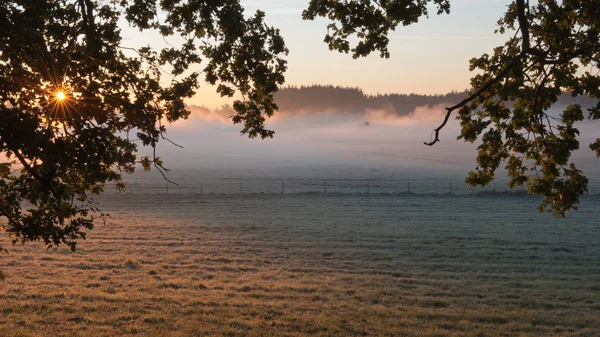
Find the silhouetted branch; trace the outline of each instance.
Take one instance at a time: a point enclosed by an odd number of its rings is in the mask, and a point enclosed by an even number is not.
[[[122,46],[121,45],[117,47],[120,49],[127,50],[135,52],[137,55],[141,57],[145,60],[150,64],[158,69],[166,75],[175,78],[175,76],[165,70],[159,65],[155,62],[149,60],[146,56],[141,53],[135,48]]]
[[[12,224],[15,228],[18,228],[19,226],[19,222],[13,219],[10,215],[8,211],[6,211],[0,204],[0,215],[2,215],[7,218],[8,222]]]
[[[54,196],[58,201],[59,197],[52,187],[50,186],[49,181],[46,181],[38,174],[34,170],[29,164],[26,160],[17,149],[11,148],[5,140],[5,143],[9,149],[17,158],[21,164],[22,164],[26,171]]]
[[[159,118],[158,124],[159,122],[160,135],[162,139],[167,141],[171,143],[171,144],[180,148],[184,148],[184,147],[174,142],[168,138],[163,135],[167,132],[164,132],[162,129],[162,123],[160,119]]]
[[[153,150],[153,164],[156,169],[160,172],[163,177],[165,181],[174,185],[178,186],[180,185],[167,178],[166,174],[165,173],[171,170],[168,169],[163,167],[162,164],[157,164],[157,158],[155,154],[156,150],[156,148],[154,145]]]
[[[167,177],[165,173],[166,172],[170,171],[155,162],[153,164],[155,167],[161,174],[164,180],[174,185],[179,186],[179,184],[167,178]]]
[[[171,143],[171,144],[180,148],[184,148],[184,147],[174,142],[168,138],[161,135],[161,137],[162,139],[167,141]]]
[[[440,131],[444,128],[447,123],[452,112],[457,109],[461,108],[476,98],[480,96],[483,92],[487,90],[492,86],[503,79],[507,75],[517,62],[520,62],[523,52],[517,57],[515,57],[505,69],[501,72],[492,80],[487,83],[474,93],[459,103],[451,107],[446,108],[447,112],[444,119],[443,123],[434,130],[435,136],[434,140],[430,142],[424,142],[425,145],[432,146],[440,141],[439,136]]]
[[[529,34],[529,25],[525,13],[525,0],[517,0],[517,17],[522,37],[522,45],[521,52],[511,60],[507,67],[502,70],[498,75],[488,82],[474,93],[459,103],[451,107],[446,108],[447,112],[441,125],[434,129],[435,138],[429,142],[424,142],[425,145],[432,146],[440,141],[439,136],[440,131],[444,128],[447,123],[452,112],[463,107],[470,102],[477,98],[495,84],[503,80],[516,64],[522,60],[527,54],[540,55],[541,51],[532,49],[529,44],[530,43]],[[543,56],[541,60],[545,60]]]

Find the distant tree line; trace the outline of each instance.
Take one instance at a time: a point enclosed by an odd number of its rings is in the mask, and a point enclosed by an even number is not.
[[[275,101],[282,114],[290,113],[321,114],[327,112],[354,114],[361,113],[371,109],[380,110],[385,110],[389,113],[393,113],[399,116],[405,116],[411,114],[417,107],[441,105],[462,100],[468,95],[467,91],[452,91],[448,93],[428,95],[420,94],[404,94],[392,93],[368,95],[360,87],[349,87],[329,85],[314,84],[297,86],[291,85],[282,88],[274,94]],[[573,104],[573,97],[567,93],[563,93],[559,98],[556,104],[557,109]],[[585,108],[592,107],[596,101],[588,96],[580,96],[576,98],[578,104]],[[506,105],[512,105],[509,101]]]
[[[420,106],[431,106],[459,100],[466,97],[467,93],[454,91],[443,95],[397,94],[383,94],[371,95],[365,94],[363,90],[357,87],[347,87],[315,84],[308,86],[286,86],[275,93],[275,101],[282,112],[299,112],[309,114],[328,112],[347,113],[351,114],[360,113],[370,109],[381,109],[390,110],[401,116],[408,115]]]

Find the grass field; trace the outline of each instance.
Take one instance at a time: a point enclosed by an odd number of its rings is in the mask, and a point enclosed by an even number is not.
[[[8,278],[0,284],[0,336],[600,336],[600,197],[587,197],[583,210],[562,221],[537,213],[535,198],[495,196],[465,197],[433,196],[298,195],[174,196],[111,195],[101,198],[102,208],[113,215],[106,225],[98,225],[75,254],[64,248],[47,250],[38,244],[10,247],[3,238],[0,245],[9,248],[10,254],[0,258],[0,268]]]

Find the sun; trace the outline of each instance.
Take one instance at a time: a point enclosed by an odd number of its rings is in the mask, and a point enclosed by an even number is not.
[[[59,122],[64,123],[68,119],[68,115],[71,115],[73,108],[74,98],[73,100],[72,92],[69,88],[61,87],[55,87],[48,91],[48,117],[50,121],[55,122]]]
[[[62,91],[58,91],[57,93],[56,91],[55,97],[57,101],[62,101],[66,99],[66,96],[64,92]]]

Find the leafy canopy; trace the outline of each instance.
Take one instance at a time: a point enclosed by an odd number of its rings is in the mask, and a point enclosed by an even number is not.
[[[530,193],[545,196],[538,209],[563,217],[570,209],[577,209],[580,195],[587,191],[588,180],[571,160],[572,152],[580,148],[579,133],[576,124],[585,118],[600,119],[600,0],[546,0],[532,1],[516,0],[509,5],[505,14],[498,22],[497,34],[515,34],[502,46],[495,48],[491,54],[485,54],[470,61],[470,71],[477,71],[471,80],[470,96],[454,106],[447,108],[447,114],[441,125],[435,129],[435,138],[426,145],[435,145],[439,140],[440,132],[453,112],[457,111],[461,126],[460,139],[470,142],[479,141],[476,169],[468,174],[466,181],[469,186],[487,185],[494,179],[496,170],[504,163],[510,178],[509,187],[526,186]],[[427,14],[427,5],[436,5],[438,14],[449,13],[450,0],[377,1],[373,0],[342,1],[313,0],[303,15],[305,19],[314,19],[317,15],[332,19],[325,41],[331,49],[346,53],[350,52],[356,58],[378,50],[383,58],[388,56],[388,35],[399,23],[410,24]],[[563,92],[571,95],[574,101],[557,117],[549,113]],[[585,111],[577,101],[580,97],[592,98],[597,104]],[[600,157],[600,138],[588,146]],[[358,40],[354,47],[349,47],[352,35]]]
[[[48,245],[68,244],[73,248],[99,214],[90,196],[102,192],[105,182],[114,182],[123,190],[121,172],[133,172],[136,163],[164,171],[159,157],[137,157],[138,144],[153,147],[165,137],[165,123],[188,117],[183,100],[192,96],[202,80],[215,86],[220,95],[243,97],[235,101],[233,122],[243,124],[242,132],[252,137],[273,137],[273,132],[264,128],[265,116],[271,116],[277,108],[272,95],[283,82],[287,50],[278,30],[265,24],[263,11],[247,16],[238,0],[14,0],[0,2],[0,152],[5,157],[0,165],[0,215],[6,219],[6,231],[17,241],[41,240]],[[530,5],[524,0],[513,1],[498,23],[498,33],[515,35],[490,53],[471,60],[471,70],[478,70],[471,80],[471,96],[451,108],[429,145],[436,143],[452,112],[457,111],[462,128],[460,138],[470,142],[480,141],[476,169],[466,178],[469,185],[487,185],[494,177],[496,169],[505,162],[513,187],[526,185],[530,192],[546,196],[539,208],[560,215],[577,208],[579,196],[587,190],[587,179],[571,161],[571,153],[580,147],[576,124],[586,116],[576,97],[600,98],[599,60],[600,0],[544,0]],[[322,16],[331,20],[324,40],[331,49],[361,58],[375,52],[388,58],[389,33],[401,25],[415,24],[433,8],[436,14],[449,14],[451,0],[311,0],[302,15],[308,21]],[[150,47],[128,49],[122,42],[118,22],[122,20],[144,32],[153,31],[165,38],[176,37],[184,42],[160,50]],[[557,118],[548,112],[564,91],[575,99]],[[600,103],[586,111],[589,118],[600,119]],[[590,146],[600,156],[600,139]]]
[[[272,95],[284,81],[287,50],[278,30],[265,24],[263,11],[247,17],[238,1],[118,0],[17,0],[0,2],[0,152],[4,157],[0,167],[0,216],[6,219],[5,229],[15,241],[42,241],[48,245],[67,244],[74,248],[77,239],[85,237],[85,229],[92,228],[94,219],[101,216],[89,195],[101,193],[106,182],[114,182],[123,190],[121,172],[133,172],[136,162],[148,169],[152,165],[163,172],[159,157],[136,157],[139,144],[153,147],[165,137],[165,123],[187,118],[189,114],[184,105],[185,98],[193,96],[202,78],[224,96],[232,96],[237,92],[243,99],[235,101],[233,121],[243,125],[242,132],[252,137],[272,137],[273,132],[264,128],[265,117],[277,110]],[[120,35],[119,20],[124,20],[141,31],[154,31],[166,38],[174,36],[184,41],[180,45],[157,50],[149,46],[138,49],[126,48]]]

